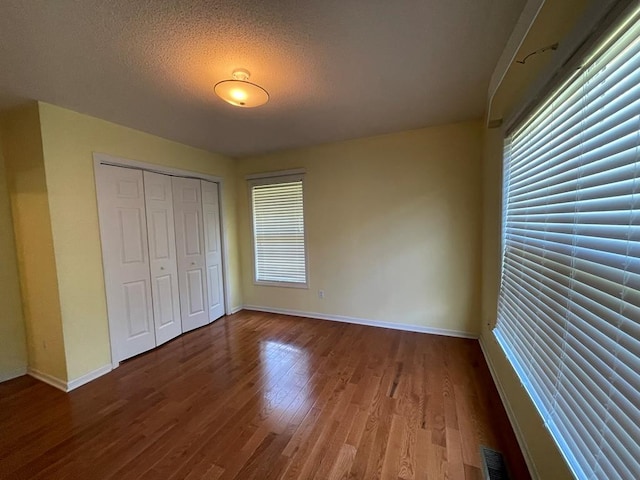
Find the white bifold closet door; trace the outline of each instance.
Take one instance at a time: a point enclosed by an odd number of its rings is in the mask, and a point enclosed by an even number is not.
[[[147,220],[152,299],[156,338],[156,345],[160,345],[174,338],[182,333],[182,326],[180,314],[178,279],[172,187],[171,176],[146,171],[142,174],[144,179],[146,214]]]
[[[205,241],[205,259],[207,275],[208,295],[208,309],[209,321],[213,321],[223,316],[225,312],[223,298],[224,300],[222,269],[221,238],[220,237],[219,199],[218,184],[202,180],[201,182]]]
[[[177,256],[182,326],[184,332],[200,327],[209,323],[207,288],[206,261],[203,222],[203,213],[200,180],[187,178],[172,177]]]
[[[133,356],[155,347],[156,343],[153,315],[148,251],[146,214],[142,171],[138,170],[104,165],[99,165],[100,173],[97,178],[98,200],[105,273],[106,293],[111,327],[112,349],[116,362]]]
[[[177,177],[137,169],[99,164],[96,176],[105,279],[113,359],[115,363],[147,351],[172,339],[184,332],[203,326],[224,315],[224,299],[222,267],[219,197],[218,184],[202,180]]]

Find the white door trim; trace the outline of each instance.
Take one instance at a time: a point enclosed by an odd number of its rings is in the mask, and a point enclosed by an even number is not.
[[[233,314],[230,302],[231,292],[231,288],[229,280],[229,261],[226,237],[225,222],[223,203],[224,179],[218,176],[193,171],[174,168],[115,156],[98,152],[93,152],[94,174],[94,180],[97,184],[97,177],[99,169],[98,165],[110,165],[149,171],[174,176],[206,180],[218,184],[218,188],[220,215],[220,226],[223,272],[223,288],[224,296],[225,314],[229,315]],[[111,342],[111,332],[113,332],[113,327],[109,321],[112,368],[118,367],[119,362],[115,361],[116,357],[113,342]],[[103,256],[103,276],[105,266]]]
[[[97,152],[93,152],[94,165],[102,164],[139,169],[168,175],[175,176],[198,179],[203,179],[218,183],[223,183],[223,178],[221,177],[193,171],[173,168],[135,160],[128,159]]]

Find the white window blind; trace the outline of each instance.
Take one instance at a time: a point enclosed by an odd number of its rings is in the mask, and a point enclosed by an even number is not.
[[[594,50],[587,62],[505,140],[505,165],[502,277],[495,334],[577,478],[640,479],[640,74],[640,25],[636,11]]]
[[[255,282],[286,284],[307,285],[303,201],[303,182],[301,177],[286,177],[278,179],[269,179],[265,182],[258,182],[251,186],[255,263]]]

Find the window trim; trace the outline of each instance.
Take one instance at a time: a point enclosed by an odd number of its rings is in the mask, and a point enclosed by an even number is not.
[[[252,268],[252,277],[254,286],[260,286],[279,287],[301,289],[309,289],[310,282],[308,252],[308,245],[307,222],[305,192],[305,169],[293,169],[289,170],[262,173],[244,176],[247,181],[248,203],[251,228]],[[253,204],[253,190],[254,186],[269,185],[300,181],[302,185],[303,218],[304,240],[305,278],[305,283],[270,281],[261,280],[257,279],[255,228]]]
[[[577,24],[562,41],[549,64],[534,80],[523,97],[505,117],[503,124],[503,132],[505,137],[509,136],[516,129],[526,122],[547,98],[578,70],[588,67],[583,63],[598,44],[612,32],[620,22],[635,9],[635,0],[603,0],[590,6],[580,19]]]

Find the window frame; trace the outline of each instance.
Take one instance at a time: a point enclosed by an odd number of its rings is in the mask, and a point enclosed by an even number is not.
[[[253,285],[258,286],[262,286],[279,287],[301,289],[309,289],[309,274],[307,222],[305,192],[305,169],[295,169],[293,170],[279,171],[250,175],[246,176],[248,191],[249,210],[251,227],[251,236],[253,281]],[[302,191],[303,219],[303,235],[305,278],[305,282],[292,282],[265,280],[258,280],[257,275],[256,239],[255,230],[253,199],[253,188],[257,186],[270,185],[274,185],[301,181]]]

